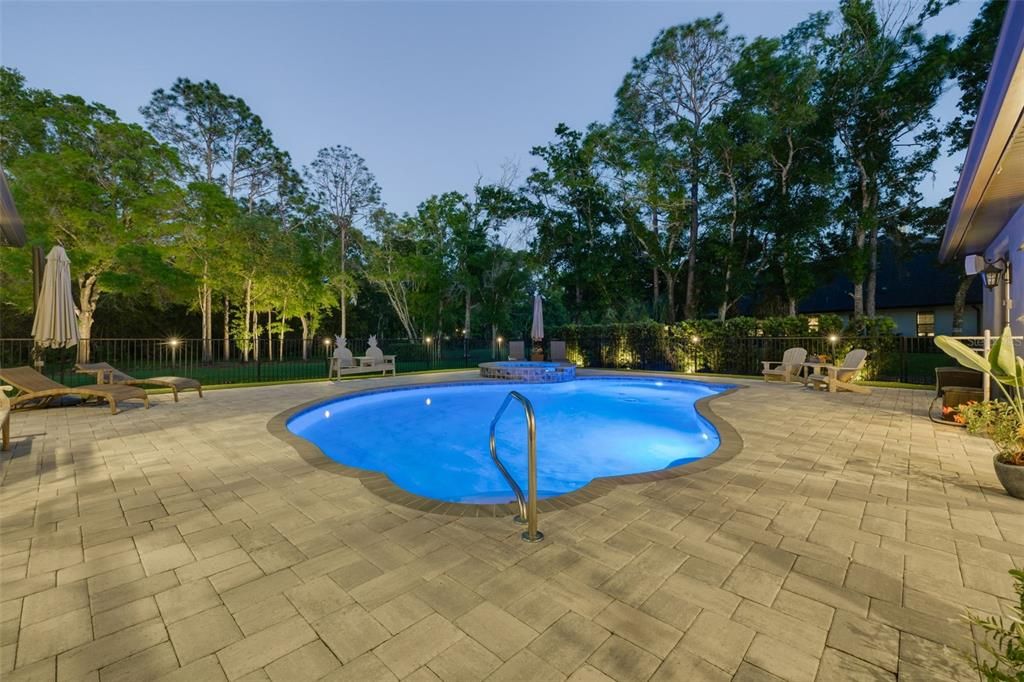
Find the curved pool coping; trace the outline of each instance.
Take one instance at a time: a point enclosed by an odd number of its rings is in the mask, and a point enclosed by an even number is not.
[[[398,486],[385,474],[344,464],[330,458],[315,444],[292,433],[286,425],[293,416],[325,403],[383,391],[453,385],[494,384],[494,380],[442,381],[434,383],[406,383],[366,388],[301,403],[272,417],[267,424],[268,432],[292,447],[308,464],[319,469],[358,479],[366,489],[385,501],[422,512],[460,517],[505,517],[519,512],[516,503],[494,504],[476,504],[449,502],[417,495]],[[695,408],[718,432],[720,445],[716,450],[699,460],[652,472],[595,478],[579,489],[557,496],[538,500],[538,508],[541,513],[570,508],[602,497],[618,486],[660,481],[704,472],[736,457],[743,449],[743,439],[728,422],[714,412],[711,406],[713,401],[732,394],[745,387],[734,384],[722,391],[695,401]],[[710,384],[667,374],[645,374],[643,378],[671,380]],[[638,378],[634,373],[601,373],[608,378]],[[508,381],[513,386],[521,382]]]

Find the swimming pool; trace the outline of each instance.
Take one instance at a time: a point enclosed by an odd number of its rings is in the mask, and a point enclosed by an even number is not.
[[[490,421],[510,390],[516,389],[533,403],[537,424],[538,497],[552,497],[581,488],[595,478],[651,472],[698,460],[714,452],[721,442],[715,428],[696,411],[695,403],[732,387],[688,381],[621,378],[587,378],[552,384],[470,383],[388,389],[345,396],[313,406],[287,420],[288,431],[317,445],[328,457],[347,465],[384,473],[398,486],[417,495],[449,502],[476,503],[506,503],[514,496],[490,458],[488,446]],[[499,423],[496,432],[498,454],[514,478],[526,487],[526,432],[524,412],[513,403]]]

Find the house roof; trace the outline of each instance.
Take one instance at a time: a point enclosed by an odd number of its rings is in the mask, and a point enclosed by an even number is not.
[[[936,262],[935,251],[931,249],[904,254],[889,240],[880,240],[876,298],[876,309],[881,310],[900,308],[923,308],[952,305],[961,279],[955,270],[942,267]],[[800,301],[798,308],[799,313],[849,312],[853,311],[852,282],[846,274],[838,274],[831,282],[815,290],[811,295]],[[982,285],[980,277],[976,277],[968,291],[967,302],[971,304],[980,304],[982,299]]]
[[[1002,29],[952,205],[939,255],[943,262],[983,252],[1024,203],[1024,0],[1015,0],[1008,3]]]

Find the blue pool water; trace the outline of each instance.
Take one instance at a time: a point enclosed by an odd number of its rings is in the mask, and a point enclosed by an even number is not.
[[[340,398],[317,405],[289,419],[289,431],[316,444],[328,457],[348,465],[384,473],[398,486],[417,495],[452,502],[487,503],[512,501],[512,492],[490,459],[488,443],[490,422],[509,390],[517,390],[533,402],[537,423],[538,490],[544,498],[580,489],[594,478],[654,471],[703,458],[719,447],[719,437],[713,426],[696,412],[695,401],[730,388],[688,381],[604,378],[549,384],[472,383],[389,390]],[[498,454],[525,492],[526,488],[526,427],[522,406],[511,403],[496,430]]]

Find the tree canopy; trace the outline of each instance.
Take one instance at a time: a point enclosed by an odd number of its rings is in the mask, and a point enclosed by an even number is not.
[[[578,128],[552,121],[552,136],[531,148],[529,170],[426,197],[412,213],[396,214],[388,209],[371,166],[355,149],[331,140],[300,170],[244,99],[212,82],[180,78],[156,91],[139,109],[144,125],[126,122],[105,105],[31,86],[15,68],[0,68],[0,159],[34,245],[64,244],[72,260],[82,337],[110,335],[126,306],[160,312],[141,334],[183,333],[203,339],[206,359],[233,344],[246,356],[270,352],[289,333],[303,338],[306,352],[316,334],[393,337],[520,335],[528,325],[530,294],[537,289],[546,297],[548,324],[726,318],[740,311],[796,315],[801,298],[840,270],[849,276],[855,319],[875,316],[878,241],[885,238],[920,243],[933,228],[941,208],[926,205],[918,188],[944,150],[962,150],[968,141],[1006,1],[989,0],[962,37],[933,33],[928,24],[943,4],[928,2],[921,9],[870,0],[843,0],[835,12],[815,13],[780,36],[742,37],[731,32],[721,14],[663,29],[625,71],[611,118]],[[28,251],[4,250],[0,257],[5,332],[26,328],[31,299]],[[935,103],[953,86],[960,94],[956,117],[939,121]]]

